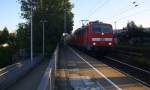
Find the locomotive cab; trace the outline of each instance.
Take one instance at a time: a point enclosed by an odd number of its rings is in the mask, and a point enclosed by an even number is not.
[[[101,22],[91,22],[90,25],[90,29],[88,37],[89,35],[89,44],[91,49],[94,50],[99,50],[112,48],[114,43],[113,37],[113,33],[112,26],[110,24],[106,24]]]
[[[113,33],[112,26],[110,24],[104,23],[97,21],[95,22],[91,22],[87,24],[87,25],[77,29],[73,34],[73,41],[76,46],[80,48],[83,48],[87,50],[94,51],[100,51],[104,50],[107,51],[111,49],[113,47],[114,43]]]

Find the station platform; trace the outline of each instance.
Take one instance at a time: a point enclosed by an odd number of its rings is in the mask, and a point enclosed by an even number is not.
[[[55,84],[56,90],[150,90],[150,88],[146,86],[129,76],[123,73],[118,70],[107,65],[94,58],[87,55],[81,52],[66,45],[61,45],[60,48],[58,65],[56,75],[56,80]]]

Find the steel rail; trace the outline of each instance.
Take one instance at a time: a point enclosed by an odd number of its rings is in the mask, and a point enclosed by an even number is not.
[[[141,71],[146,73],[150,74],[150,72],[146,70],[144,70],[140,68],[133,66],[123,62],[117,60],[107,56],[104,56],[105,58],[111,60],[122,64],[130,67]],[[126,74],[130,76],[136,80],[148,86],[149,88],[150,86],[150,84],[147,83],[137,78],[136,78],[133,76],[129,74],[124,72]]]
[[[111,60],[125,65],[133,68],[144,72],[150,74],[150,72],[146,70],[140,68],[126,63],[120,61],[107,56],[103,56],[106,58]]]

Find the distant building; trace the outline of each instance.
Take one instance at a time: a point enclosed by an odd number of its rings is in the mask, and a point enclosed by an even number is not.
[[[114,35],[115,34],[118,34],[123,32],[127,30],[121,29],[115,29],[117,30],[113,30]],[[150,28],[144,28],[144,31],[149,32],[150,32]]]
[[[133,37],[128,40],[128,41],[130,44],[141,43],[141,42],[144,43],[150,43],[150,37],[145,36],[145,37],[142,38],[142,39],[139,37]],[[116,43],[120,42],[120,35],[124,37],[124,38],[128,36],[126,33],[122,33],[128,31],[124,29],[118,29],[113,31],[115,37],[115,41]],[[150,28],[144,28],[144,32],[149,32],[150,34]],[[119,35],[119,36],[118,37],[118,35]]]
[[[147,32],[150,32],[150,28],[145,28],[146,33]]]
[[[113,30],[114,35],[115,34],[122,33],[123,31],[123,29],[116,29],[118,30]]]

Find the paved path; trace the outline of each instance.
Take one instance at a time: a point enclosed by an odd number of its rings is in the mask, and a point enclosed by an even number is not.
[[[150,90],[150,88],[143,85],[132,78],[120,72],[97,60],[78,51],[74,51],[74,50],[66,46],[61,46],[60,50],[60,54],[57,71],[56,89],[59,90]]]
[[[43,74],[44,74],[44,73],[49,62],[47,61],[49,60],[44,60],[43,62],[38,65],[25,76],[24,75],[23,79],[19,80],[13,85],[9,88],[7,89],[10,90],[37,90],[37,88],[39,84]]]

